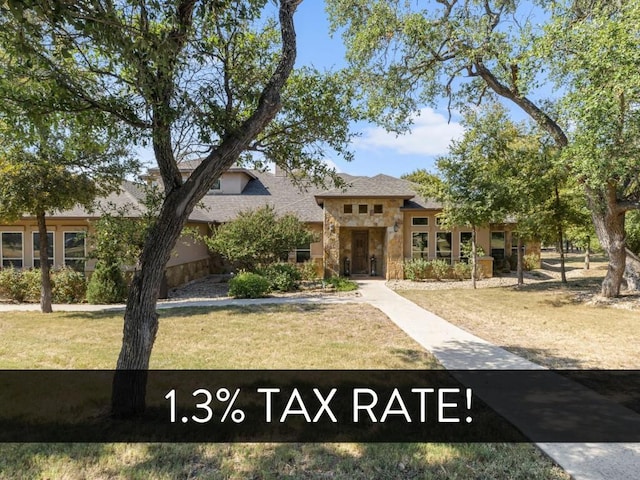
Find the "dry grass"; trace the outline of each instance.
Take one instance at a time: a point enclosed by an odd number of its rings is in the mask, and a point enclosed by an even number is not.
[[[371,369],[436,368],[438,364],[431,355],[410,339],[378,310],[367,305],[299,305],[177,309],[170,312],[162,312],[159,331],[151,359],[151,369]],[[0,322],[0,335],[3,339],[0,349],[0,369],[109,369],[115,366],[122,338],[122,313],[58,313],[47,315],[31,312],[3,313]]]
[[[0,479],[62,479],[69,480],[98,479],[273,479],[285,477],[295,479],[395,479],[414,478],[437,479],[568,480],[569,476],[529,444],[324,444],[0,444]],[[357,369],[429,368],[438,366],[432,356],[425,352],[377,310],[365,305],[315,306],[294,306],[210,309],[185,309],[162,313],[160,330],[152,358],[152,368],[302,368]],[[0,320],[0,368],[113,368],[120,345],[122,324],[121,314],[56,314],[47,316],[31,313],[4,314]]]
[[[640,369],[640,330],[637,325],[640,318],[638,310],[614,307],[627,306],[637,295],[628,295],[610,305],[598,300],[599,285],[605,271],[603,260],[594,263],[589,271],[582,270],[581,257],[571,256],[569,263],[570,274],[568,285],[563,285],[554,277],[557,272],[557,259],[545,259],[547,268],[538,273],[549,281],[541,282],[530,282],[521,289],[510,287],[465,290],[463,294],[457,289],[430,291],[398,291],[405,297],[474,334],[541,365],[553,368],[610,369]]]

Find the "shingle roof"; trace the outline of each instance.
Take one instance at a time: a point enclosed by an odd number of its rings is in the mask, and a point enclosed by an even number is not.
[[[404,199],[403,209],[438,209],[442,206],[433,200],[424,198],[416,193],[414,185],[409,181],[381,174],[371,177],[339,174],[347,185],[343,188],[322,188],[311,185],[303,189],[293,184],[289,177],[253,170],[246,170],[250,179],[241,194],[211,194],[205,196],[189,217],[189,221],[208,223],[223,223],[234,219],[240,211],[259,208],[265,205],[272,205],[279,214],[294,213],[302,222],[323,222],[322,199],[346,197],[399,198]],[[143,210],[144,191],[132,182],[124,182],[120,191],[109,195],[98,201],[105,209],[111,206],[117,208],[128,206],[133,217],[141,214]],[[58,218],[96,218],[101,214],[99,209],[91,212],[81,207],[77,207],[54,215]],[[196,166],[195,162],[188,162],[189,169]],[[181,166],[187,166],[185,161]]]

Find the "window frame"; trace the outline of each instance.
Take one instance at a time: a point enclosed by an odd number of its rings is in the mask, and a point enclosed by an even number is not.
[[[453,237],[451,231],[440,231],[436,233],[436,259],[440,260],[441,259],[448,260],[449,265],[451,265],[453,258]],[[448,236],[449,251],[448,255],[442,255],[441,252],[439,238],[442,236]]]
[[[468,235],[468,241],[471,242],[473,238],[473,232],[471,231],[460,231],[458,240],[459,240],[458,248],[459,250],[459,261],[466,263],[468,263],[471,257],[463,256],[462,247],[462,246],[464,242],[462,236],[464,235]]]
[[[31,239],[32,241],[32,268],[41,268],[36,265],[36,261],[39,262],[39,242],[36,242],[35,237],[37,234],[39,237],[40,231],[32,231]],[[49,246],[52,250],[52,256],[48,258],[48,264],[50,260],[50,268],[54,266],[55,260],[55,232],[51,231],[47,231],[47,236],[51,235],[51,241],[49,242]],[[35,254],[37,250],[38,254]]]
[[[80,230],[70,230],[66,231],[63,231],[63,265],[79,272],[83,273],[86,268],[87,254],[86,235],[86,231]],[[82,236],[84,253],[83,257],[67,257],[67,240],[66,238],[67,234],[81,234]],[[81,271],[75,268],[67,263],[68,259],[70,261],[83,261],[83,267]]]
[[[428,227],[429,225],[429,217],[419,217],[416,216],[412,217],[412,226],[415,227]],[[420,219],[418,220],[423,220],[426,222],[424,223],[416,223],[416,220]]]
[[[358,204],[358,214],[368,214],[369,212],[369,205],[367,204]]]
[[[503,230],[499,231],[490,231],[490,248],[491,256],[495,259],[500,259],[502,260],[506,259],[506,232]],[[502,234],[502,241],[503,245],[502,248],[494,248],[494,234]],[[498,256],[494,254],[494,251],[499,251],[497,250],[502,250],[502,256]]]
[[[373,207],[373,214],[383,214],[384,211],[383,204],[374,204]]]
[[[25,264],[24,259],[25,252],[24,237],[24,232],[11,230],[0,231],[0,268],[8,268],[13,264],[5,265],[5,260],[9,261],[13,261],[20,260],[20,266],[13,265],[13,268],[19,269],[23,269]],[[5,258],[4,253],[4,234],[19,234],[21,239],[21,258],[17,258],[11,257],[9,258]]]
[[[423,231],[411,231],[411,258],[414,259],[419,258],[423,258],[428,260],[429,256],[429,232]],[[426,237],[425,247],[422,249],[417,249],[415,243],[415,238],[420,237],[422,242]]]
[[[353,214],[353,204],[343,204],[343,213],[346,214]]]

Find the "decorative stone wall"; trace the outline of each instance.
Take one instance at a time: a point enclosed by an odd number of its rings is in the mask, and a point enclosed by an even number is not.
[[[196,279],[209,275],[211,272],[211,264],[210,259],[202,259],[193,262],[167,267],[165,274],[168,288],[173,288],[184,284]]]

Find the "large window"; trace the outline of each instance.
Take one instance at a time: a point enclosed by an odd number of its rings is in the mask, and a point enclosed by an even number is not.
[[[85,249],[85,232],[64,232],[64,265],[80,272],[84,272],[86,252]]]
[[[513,258],[517,258],[518,247],[517,242],[518,244],[518,237],[517,233],[512,233],[511,238],[511,254]],[[522,247],[522,251],[523,255],[526,254],[526,248],[524,243],[523,241]]]
[[[471,255],[472,236],[472,232],[460,232],[460,242],[459,246],[460,250],[460,254],[459,257],[461,262],[468,263]]]
[[[437,232],[436,237],[436,256],[438,259],[442,259],[450,263],[452,259],[452,236],[451,232]]]
[[[504,231],[500,232],[491,232],[491,256],[495,259],[499,259],[501,260],[505,258],[505,232]]]
[[[33,232],[32,236],[33,252],[33,268],[40,268],[40,236],[39,232]],[[50,267],[53,266],[54,260],[54,236],[53,232],[47,232],[48,246],[47,253],[48,263]]]
[[[21,232],[2,232],[0,239],[0,255],[2,262],[2,267],[6,267],[23,268],[23,236]]]
[[[428,226],[429,224],[429,218],[427,217],[412,217],[412,225],[415,226]]]
[[[412,258],[428,258],[428,232],[412,232]]]

